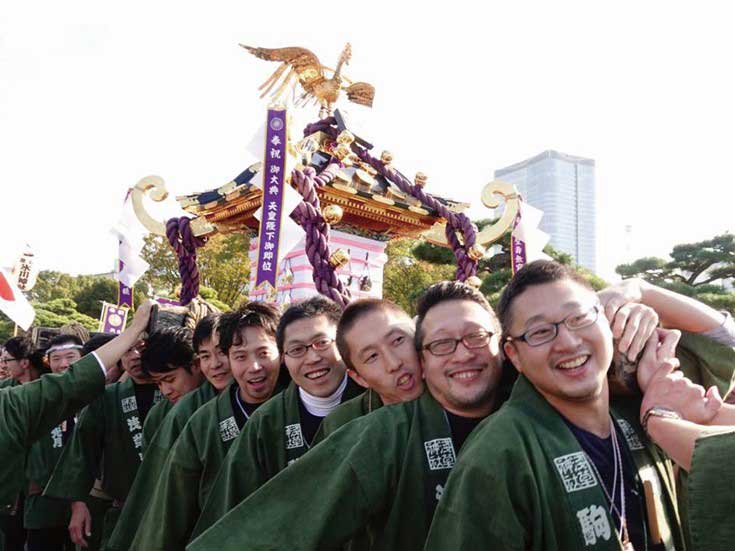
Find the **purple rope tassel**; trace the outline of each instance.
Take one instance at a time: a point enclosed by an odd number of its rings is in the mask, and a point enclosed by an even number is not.
[[[177,255],[182,286],[180,297],[181,304],[186,305],[199,294],[199,274],[197,266],[197,260],[196,249],[206,243],[206,239],[194,236],[190,227],[190,219],[186,217],[168,219],[166,226],[166,236]]]
[[[304,199],[291,214],[292,219],[302,226],[305,232],[305,248],[307,256],[313,268],[313,281],[318,292],[326,296],[344,308],[351,301],[351,294],[337,275],[335,269],[329,262],[330,253],[329,248],[329,226],[324,220],[321,214],[320,203],[316,190],[333,180],[339,167],[337,163],[330,163],[318,176],[312,167],[307,167],[302,170],[294,169],[291,174],[292,182]]]
[[[453,213],[447,207],[432,196],[426,193],[418,186],[409,181],[393,168],[384,164],[381,160],[374,157],[366,150],[353,144],[352,149],[360,158],[364,162],[368,163],[380,174],[399,188],[403,192],[409,194],[421,202],[421,204],[435,210],[439,215],[447,220],[446,231],[446,236],[457,262],[456,280],[465,281],[477,273],[477,262],[468,256],[467,251],[476,244],[477,228],[464,213]],[[336,121],[333,116],[306,126],[304,136],[320,131],[324,132],[335,140],[340,132],[334,125]],[[457,232],[462,234],[464,245],[459,240]]]

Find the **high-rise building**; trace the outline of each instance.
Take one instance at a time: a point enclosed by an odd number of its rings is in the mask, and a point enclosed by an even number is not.
[[[595,160],[583,158],[548,150],[534,157],[510,166],[495,171],[495,178],[515,185],[525,202],[543,211],[543,215],[539,228],[550,235],[550,243],[555,249],[572,255],[576,262],[594,272],[596,268],[596,205]]]

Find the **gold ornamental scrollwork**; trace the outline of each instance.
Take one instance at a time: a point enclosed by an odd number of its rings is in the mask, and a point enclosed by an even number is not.
[[[133,187],[131,192],[134,211],[138,219],[149,232],[156,235],[166,236],[166,227],[164,223],[151,216],[147,211],[144,205],[144,198],[147,197],[156,202],[163,202],[169,195],[162,177],[155,175],[150,175],[143,178]],[[193,218],[190,225],[192,231],[195,236],[203,236],[211,234],[216,231],[216,227],[211,224],[204,219],[200,218]]]

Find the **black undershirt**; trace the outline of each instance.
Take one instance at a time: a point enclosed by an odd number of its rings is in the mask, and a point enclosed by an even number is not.
[[[623,475],[625,483],[626,523],[630,540],[635,549],[656,551],[665,549],[663,545],[650,545],[645,547],[644,514],[645,501],[642,495],[642,490],[636,478],[633,460],[627,447],[625,438],[616,427],[615,428],[623,462]],[[582,449],[594,464],[602,479],[602,483],[610,494],[614,479],[614,471],[612,438],[600,438],[594,434],[578,427],[563,418],[580,445]],[[615,530],[620,529],[619,515],[614,509],[611,515],[616,525]],[[615,505],[619,512],[621,508],[619,488],[615,496]]]
[[[235,384],[230,386],[230,399],[235,421],[239,429],[242,429],[244,425],[252,414],[262,404],[260,403],[254,404],[246,402],[240,398],[238,401],[239,386]],[[241,409],[240,404],[247,414],[247,417]]]
[[[453,444],[455,448],[455,453],[458,454],[466,439],[479,423],[485,419],[485,417],[473,418],[459,416],[445,410],[450,427]]]
[[[133,384],[137,407],[141,424],[143,424],[147,415],[154,404],[153,403],[155,392],[157,385],[147,384],[138,384],[134,382]]]

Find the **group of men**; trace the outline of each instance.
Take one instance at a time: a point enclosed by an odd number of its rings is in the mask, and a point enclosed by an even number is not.
[[[150,305],[141,306],[128,330],[83,359],[80,343],[52,342],[45,357],[64,351],[67,363],[50,376],[10,371],[15,382],[0,390],[0,433],[15,432],[14,453],[1,457],[6,549],[13,549],[11,522],[23,496],[28,549],[55,549],[162,550],[501,549],[687,549],[703,544],[688,525],[687,499],[671,459],[692,467],[667,445],[664,423],[681,421],[703,426],[732,426],[733,407],[724,402],[735,366],[735,324],[731,318],[700,303],[639,281],[629,281],[597,293],[569,267],[541,260],[521,269],[503,292],[496,314],[480,291],[456,281],[430,286],[417,302],[415,319],[388,300],[362,299],[343,310],[321,295],[290,306],[285,312],[258,301],[200,320],[191,336],[186,329],[164,329],[141,337]],[[636,367],[633,387],[612,385],[610,365],[625,358]],[[12,338],[4,347],[0,367],[31,364],[32,351],[20,350]],[[103,387],[99,377],[120,359],[124,377]],[[24,408],[31,417],[24,424],[19,418]]]

